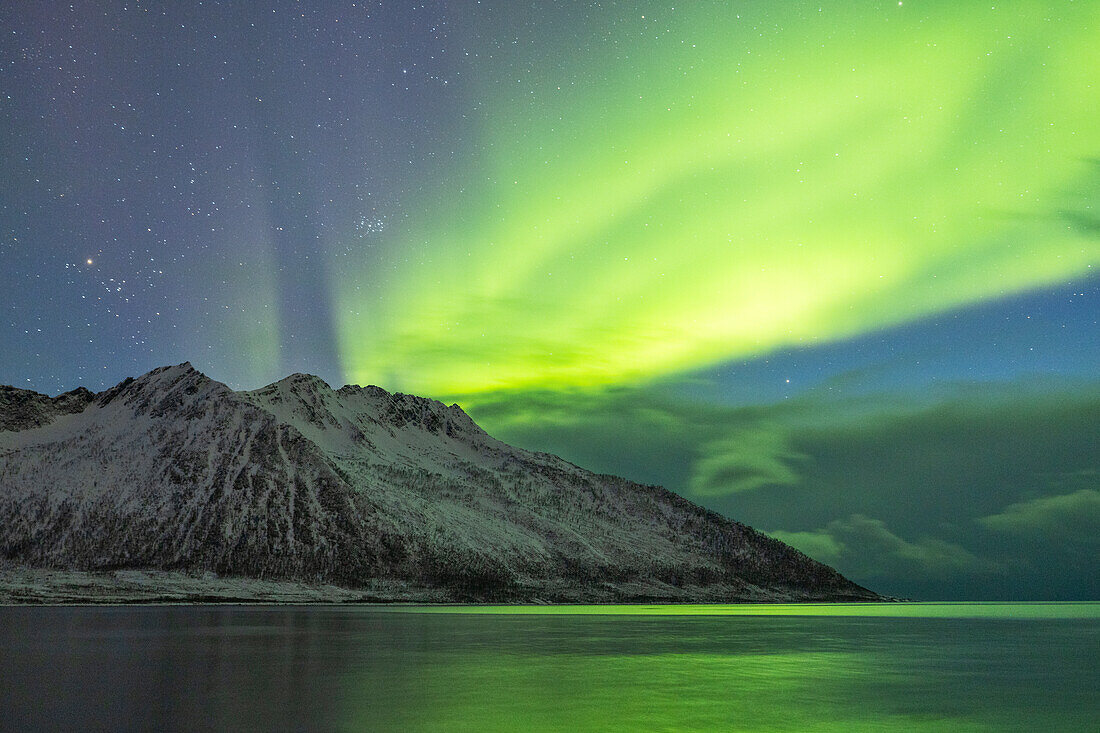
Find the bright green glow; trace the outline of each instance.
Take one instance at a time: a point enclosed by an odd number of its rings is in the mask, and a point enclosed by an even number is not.
[[[400,257],[385,282],[360,290],[370,272],[337,271],[341,352],[349,379],[438,396],[506,389],[580,387],[635,382],[783,347],[837,339],[1073,277],[1100,259],[1100,242],[1058,216],[1100,147],[1099,6],[941,4],[939,8],[840,4],[821,13],[792,4],[778,4],[763,35],[725,6],[699,3],[612,31],[619,44],[607,54],[562,48],[560,56],[523,66],[475,68],[488,101],[480,169],[425,196],[421,229],[402,231],[391,245]]]
[[[856,618],[767,617],[762,606],[672,607],[689,611],[684,615],[669,613],[669,607],[584,607],[535,609],[545,615],[527,615],[527,608],[432,608],[431,613],[479,614],[438,616],[381,607],[343,610],[340,620],[344,632],[360,612],[372,629],[392,630],[383,649],[366,645],[365,657],[384,660],[390,644],[402,652],[398,662],[369,675],[370,662],[348,665],[355,671],[345,695],[334,695],[334,705],[346,702],[349,729],[415,730],[590,731],[684,730],[699,731],[975,731],[1029,729],[1078,730],[1095,719],[1093,656],[1080,642],[1096,633],[1096,616],[1031,616],[1040,606],[1059,615],[1064,604],[879,604],[841,607]],[[861,618],[869,608],[931,609],[942,613],[925,617]],[[987,606],[1004,613],[995,617],[967,613]],[[728,609],[748,610],[739,617],[711,613]],[[576,610],[588,615],[561,615]]]
[[[636,731],[647,730],[702,731],[901,731],[932,730],[924,716],[882,712],[869,719],[866,711],[848,703],[848,695],[866,685],[864,664],[894,670],[873,654],[780,651],[772,653],[731,655],[681,652],[586,655],[566,654],[523,654],[458,658],[450,665],[427,670],[452,682],[453,688],[439,691],[430,704],[407,712],[400,721],[400,729],[416,731],[458,730],[467,731]],[[954,714],[947,718],[953,730],[983,731],[979,717]],[[373,728],[377,718],[354,719],[351,728]],[[816,705],[799,704],[805,700],[816,700]]]

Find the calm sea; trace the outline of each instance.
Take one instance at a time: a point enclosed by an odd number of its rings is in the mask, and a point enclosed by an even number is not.
[[[573,731],[588,730],[841,731],[1100,730],[1100,604],[874,604],[870,605],[513,608],[283,607],[207,606],[0,608],[0,730],[230,730]]]

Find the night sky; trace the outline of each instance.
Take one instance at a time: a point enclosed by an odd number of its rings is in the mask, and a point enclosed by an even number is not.
[[[1100,87],[1100,5],[1094,2],[561,3],[467,2],[62,3],[14,0],[0,9],[0,382],[54,394],[83,385],[96,391],[155,367],[184,361],[235,388],[255,388],[297,371],[458,402],[494,436],[602,471],[659,484],[783,539],[880,592],[923,598],[1100,598]]]

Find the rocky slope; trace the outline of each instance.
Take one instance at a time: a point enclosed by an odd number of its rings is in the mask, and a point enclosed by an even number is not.
[[[554,456],[517,449],[487,436],[458,406],[369,387],[346,386],[334,391],[316,377],[298,374],[253,392],[236,392],[185,365],[161,368],[97,394],[80,389],[54,398],[10,387],[0,388],[0,559],[10,566],[95,571],[137,569],[367,588],[385,586],[387,599],[542,601],[601,601],[872,600],[878,597],[784,544],[702,508],[666,490],[588,472]]]

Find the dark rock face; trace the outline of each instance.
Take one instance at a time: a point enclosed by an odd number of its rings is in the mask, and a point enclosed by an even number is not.
[[[32,566],[92,570],[137,568],[330,583],[353,588],[380,581],[398,581],[453,600],[544,601],[605,601],[874,600],[879,597],[780,542],[698,506],[667,490],[588,472],[554,456],[517,449],[490,438],[457,406],[369,387],[346,386],[334,391],[316,377],[297,374],[254,392],[235,392],[186,365],[161,368],[95,395],[82,389],[55,398],[9,387],[0,387],[0,559]]]
[[[81,412],[95,397],[88,389],[81,387],[53,398],[31,391],[8,386],[0,385],[0,431],[11,431],[28,429],[42,426],[50,422],[59,415]]]

